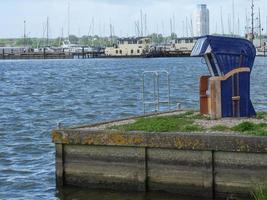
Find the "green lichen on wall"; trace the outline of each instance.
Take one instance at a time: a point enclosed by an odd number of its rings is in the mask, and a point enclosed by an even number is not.
[[[51,133],[52,137],[52,141],[55,143],[58,141],[62,141],[62,134],[56,131],[52,131],[52,135]]]
[[[204,148],[205,146],[205,141],[204,143],[201,139],[191,138],[176,138],[175,141],[175,147],[179,149],[183,149],[190,148],[193,150],[195,149]]]

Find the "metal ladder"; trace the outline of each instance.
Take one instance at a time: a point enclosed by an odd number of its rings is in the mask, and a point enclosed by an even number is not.
[[[169,72],[165,70],[160,70],[162,71],[147,71],[143,72],[142,79],[142,93],[143,109],[144,115],[146,112],[146,106],[151,104],[154,105],[154,112],[159,112],[160,110],[160,105],[163,104],[168,104],[168,108],[170,111],[170,76]],[[152,100],[148,99],[148,101],[145,94],[146,92],[146,88],[145,83],[146,77],[149,78],[149,77],[153,80],[151,80],[153,83]],[[164,100],[162,100],[160,86],[160,82],[161,78],[164,74],[166,77],[166,86],[167,94]]]

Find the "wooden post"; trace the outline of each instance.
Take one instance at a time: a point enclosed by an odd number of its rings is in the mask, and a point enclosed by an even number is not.
[[[57,187],[61,187],[64,186],[64,148],[63,144],[55,144],[56,150],[56,183]]]
[[[82,58],[85,59],[85,54],[84,47],[82,47]]]
[[[208,83],[210,76],[202,76],[200,79],[200,86],[199,90],[200,96],[200,113],[203,114],[209,114],[210,112],[208,104],[209,98],[210,98],[208,94],[207,96],[207,92],[209,88]]]
[[[46,59],[46,51],[44,47],[43,52],[43,58]]]

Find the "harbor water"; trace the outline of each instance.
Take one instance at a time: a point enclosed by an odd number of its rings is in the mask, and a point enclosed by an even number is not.
[[[170,73],[171,108],[175,108],[177,103],[181,103],[182,108],[198,109],[198,82],[199,76],[209,73],[202,59],[198,58],[160,58],[146,59],[137,58],[133,59],[99,59],[77,60],[34,60],[0,61],[0,199],[60,199],[123,200],[127,199],[144,200],[152,199],[159,200],[175,199],[188,200],[188,198],[180,197],[173,195],[153,193],[149,194],[125,193],[102,191],[93,191],[74,188],[65,188],[58,192],[55,185],[55,170],[54,145],[51,141],[50,132],[60,121],[65,126],[81,124],[86,124],[138,115],[143,113],[142,94],[142,75],[143,71],[166,70]],[[256,110],[267,110],[267,58],[256,58],[252,74],[251,92],[252,100]],[[163,106],[162,110],[168,108]],[[147,93],[151,94],[152,90]]]

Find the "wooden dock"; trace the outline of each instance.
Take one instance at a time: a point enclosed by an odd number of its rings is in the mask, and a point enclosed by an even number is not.
[[[10,50],[12,51],[6,51],[3,49],[0,53],[0,60],[3,59],[11,60],[16,59],[75,59],[86,59],[90,58],[105,57],[104,52],[103,50],[95,51],[97,50],[87,51],[86,51],[84,46],[81,51],[75,52],[66,51],[66,49],[64,49],[58,50],[53,52],[45,50],[37,52],[35,52],[31,49],[29,49],[25,51],[16,51]]]
[[[72,59],[73,57],[73,55],[72,54],[61,52],[63,53],[24,53],[16,54],[12,53],[4,54],[0,54],[0,59],[5,59],[9,60],[18,59]]]

